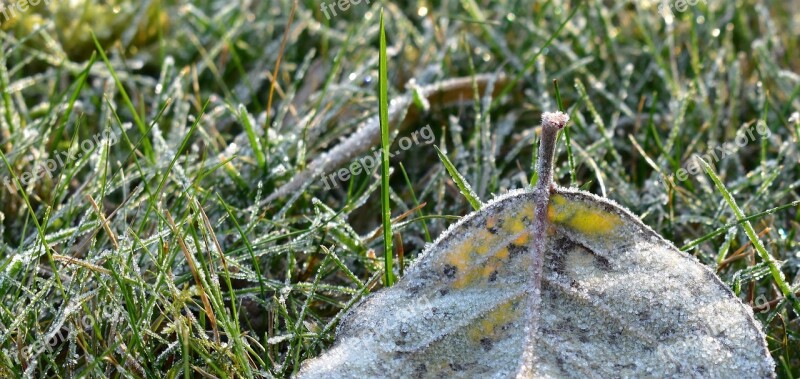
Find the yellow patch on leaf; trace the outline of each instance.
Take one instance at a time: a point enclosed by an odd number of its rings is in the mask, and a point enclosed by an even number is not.
[[[514,300],[510,300],[500,305],[495,309],[487,314],[482,319],[471,325],[468,331],[468,336],[471,341],[478,343],[484,338],[495,339],[504,326],[514,321],[516,318],[521,317],[520,309],[516,309],[513,305]]]
[[[483,243],[483,241],[489,240],[493,237],[492,233],[487,230],[481,230],[476,233],[476,237],[474,237],[476,248],[475,250],[477,254],[483,255],[490,251],[491,245],[489,244]]]
[[[548,217],[552,222],[561,224],[569,227],[579,232],[591,235],[602,235],[614,231],[622,222],[618,215],[596,208],[587,206],[583,204],[575,202],[568,202],[566,198],[559,194],[555,194],[551,196],[548,208]]]
[[[503,264],[502,260],[508,257],[508,250],[505,248],[501,248],[495,255],[491,257],[485,262],[481,264],[474,264],[469,266],[465,272],[459,272],[457,280],[453,283],[453,287],[457,289],[462,289],[471,286],[479,285],[479,282],[489,282],[490,277],[496,270],[499,265]]]
[[[527,216],[528,221],[534,219],[534,206],[531,202],[531,204],[524,204],[521,210],[515,214],[504,221],[503,228],[507,233],[512,234],[516,234],[524,230],[526,227],[524,220]]]
[[[464,270],[471,261],[472,260],[470,256],[473,250],[474,242],[472,239],[466,239],[466,240],[447,254],[446,261],[449,265],[456,267],[460,271]]]

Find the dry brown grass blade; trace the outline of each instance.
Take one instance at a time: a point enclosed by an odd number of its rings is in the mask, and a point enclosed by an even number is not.
[[[215,316],[201,280],[198,273],[197,268],[191,255],[183,240],[183,237],[175,224],[170,212],[166,210],[166,214],[170,227],[176,238],[186,259],[193,276],[196,284],[198,287],[201,299],[204,305],[205,311],[209,318],[217,343],[220,343],[220,339]]]
[[[101,224],[90,235],[86,237],[80,245],[76,248],[72,248],[72,254],[73,256],[78,254],[85,249],[88,244],[95,236],[98,232],[100,228],[106,224]],[[111,221],[115,217],[117,213],[122,207],[126,205],[136,192],[136,190],[132,192],[113,210],[105,220],[106,223]]]
[[[395,246],[396,254],[397,255],[400,274],[402,277],[404,274],[404,269],[405,265],[404,256],[405,253],[401,235],[399,232],[394,232],[393,237],[394,242],[393,245]]]
[[[751,242],[748,240],[745,244],[738,249],[729,257],[720,262],[717,268],[717,272],[723,269],[733,262],[753,254],[753,250],[751,249],[745,253],[744,250],[751,246]],[[772,229],[768,227],[758,234],[758,237],[761,238],[769,232]]]
[[[401,221],[410,215],[426,206],[426,201],[417,206],[392,219],[392,223],[395,224]],[[383,227],[381,226],[376,229],[373,233],[371,233],[369,237],[364,240],[365,245],[366,244],[370,243],[375,240],[382,235]]]
[[[297,0],[294,0],[286,25],[280,48],[278,54],[275,68],[272,74],[272,78],[270,86],[266,111],[266,119],[264,127],[265,131],[269,127],[270,113],[269,113],[272,105],[274,92],[282,59],[288,39],[289,33],[297,7]]]
[[[119,247],[116,235],[114,233],[110,228],[108,224],[108,220],[105,217],[97,204],[90,194],[86,196],[86,197],[94,209],[99,219],[101,220],[102,226],[104,228],[116,250],[119,250]]]
[[[219,254],[225,271],[227,273],[229,272],[229,268],[222,248],[211,225],[210,221],[206,213],[200,203],[195,200],[197,208],[200,212],[203,218],[204,223],[207,230],[212,239]]]
[[[53,258],[60,261],[84,267],[92,271],[98,272],[104,274],[111,274],[111,271],[102,267],[95,265],[73,257],[57,254],[53,254]]]

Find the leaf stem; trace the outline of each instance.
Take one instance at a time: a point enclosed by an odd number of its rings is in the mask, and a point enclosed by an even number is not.
[[[536,186],[537,190],[549,189],[554,185],[553,180],[553,164],[558,131],[564,127],[569,120],[569,116],[561,111],[557,112],[545,112],[542,116],[542,127],[537,166],[538,178]]]
[[[569,115],[559,112],[545,112],[542,116],[542,128],[538,154],[537,169],[538,179],[533,190],[534,206],[534,216],[532,228],[531,244],[532,262],[529,268],[528,297],[528,315],[531,327],[527,336],[528,342],[522,357],[522,363],[519,367],[533,367],[534,353],[530,347],[534,346],[533,342],[536,337],[536,333],[538,322],[539,306],[541,302],[541,279],[543,271],[544,256],[547,243],[547,233],[549,222],[547,213],[550,193],[555,186],[553,182],[553,164],[558,133],[566,124],[569,120]],[[528,372],[519,372],[520,376],[528,376]]]

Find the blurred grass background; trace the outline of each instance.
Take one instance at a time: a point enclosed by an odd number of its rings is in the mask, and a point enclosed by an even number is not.
[[[646,224],[711,267],[758,314],[781,378],[800,376],[798,318],[713,182],[701,172],[684,181],[668,179],[695,154],[703,154],[763,121],[770,130],[714,164],[714,169],[759,234],[769,254],[779,261],[786,285],[796,292],[800,289],[798,186],[800,179],[800,1],[703,1],[671,15],[659,12],[657,1],[480,1],[360,2],[328,19],[317,1],[121,1],[70,0],[41,4],[2,23],[0,138],[0,178],[7,178],[0,191],[0,377],[286,377],[330,344],[341,313],[382,283],[381,200],[377,172],[363,173],[328,191],[319,180],[266,204],[261,201],[377,114],[378,14],[383,5],[386,19],[390,99],[412,99],[415,86],[458,77],[502,73],[516,80],[505,95],[487,99],[465,96],[459,104],[433,97],[427,113],[412,105],[400,137],[429,124],[436,132],[436,143],[483,201],[529,183],[540,113],[556,109],[552,80],[558,79],[564,104],[572,118],[569,146],[561,140],[556,180],[611,198],[641,216]],[[431,145],[416,147],[392,159],[391,200],[396,274],[451,223],[471,210]],[[68,149],[83,155],[27,185],[6,185]],[[83,150],[79,144],[104,130],[121,136],[119,142]]]

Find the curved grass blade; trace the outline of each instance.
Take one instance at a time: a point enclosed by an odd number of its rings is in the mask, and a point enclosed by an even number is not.
[[[480,210],[482,203],[471,187],[457,170],[449,159],[438,147],[434,146],[439,157],[462,194],[472,206],[474,210]]]
[[[742,226],[751,242],[761,257],[768,266],[771,274],[777,285],[785,297],[789,299],[795,312],[800,316],[800,303],[786,281],[782,272],[775,259],[766,250],[749,221],[745,221]],[[701,158],[698,157],[705,171],[715,184],[717,188],[734,213],[738,221],[740,221],[746,218],[743,212],[738,206],[732,196],[707,162]]]

